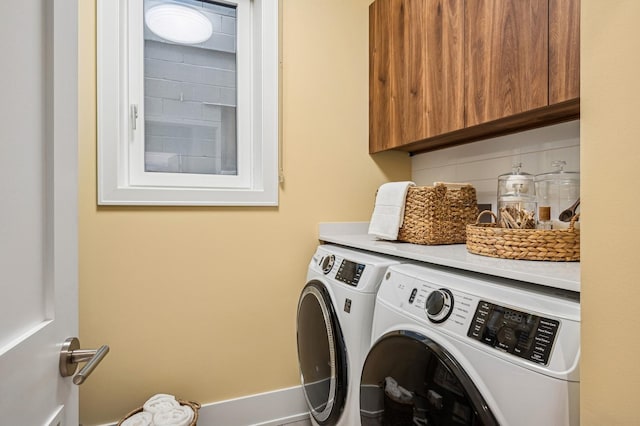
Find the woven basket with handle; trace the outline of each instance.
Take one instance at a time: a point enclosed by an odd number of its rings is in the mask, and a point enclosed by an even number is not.
[[[411,243],[427,245],[450,244],[463,244],[466,240],[466,226],[475,222],[478,215],[477,201],[475,188],[468,184],[437,183],[433,186],[417,186],[409,187],[407,192],[403,224],[399,231],[397,240]]]
[[[191,401],[179,400],[177,400],[180,405],[187,405],[192,409],[194,413],[194,417],[190,425],[191,426],[197,426],[198,412],[201,407],[199,403]],[[129,413],[117,423],[117,426],[121,426],[124,421],[138,413],[143,411],[143,407],[139,407]]]
[[[499,258],[523,260],[560,261],[580,261],[580,230],[574,226],[580,215],[575,215],[571,220],[568,228],[547,230],[535,229],[513,229],[501,228],[495,223],[479,223],[481,216],[491,215],[495,222],[496,218],[494,212],[486,210],[480,213],[475,224],[467,225],[467,238],[466,247],[469,252],[480,255]]]

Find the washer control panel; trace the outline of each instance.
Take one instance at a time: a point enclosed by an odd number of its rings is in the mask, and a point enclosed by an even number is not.
[[[559,327],[559,321],[542,317],[508,308],[482,300],[479,300],[472,322],[466,335],[485,344],[539,364],[547,365]]]

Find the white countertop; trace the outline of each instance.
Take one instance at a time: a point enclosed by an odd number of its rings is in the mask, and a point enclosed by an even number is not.
[[[367,234],[368,222],[346,222],[344,223],[320,223],[319,228],[319,240],[326,242],[388,255],[444,266],[537,284],[571,291],[580,292],[580,262],[561,262],[514,260],[493,258],[469,253],[464,244],[428,246],[392,241],[378,240]]]

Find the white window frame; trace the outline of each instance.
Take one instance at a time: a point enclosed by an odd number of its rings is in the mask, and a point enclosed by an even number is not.
[[[98,171],[98,205],[188,205],[271,206],[278,205],[278,105],[279,101],[278,0],[224,0],[219,2],[238,6],[238,95],[237,118],[238,176],[148,172],[144,172],[143,38],[142,0],[98,0],[97,19]],[[138,118],[134,117],[132,105],[136,105]]]

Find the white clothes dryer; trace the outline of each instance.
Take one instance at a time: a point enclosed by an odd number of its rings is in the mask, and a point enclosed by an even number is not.
[[[505,426],[579,425],[579,385],[580,313],[579,294],[440,267],[419,265],[390,266],[377,295],[372,331],[372,345],[365,362],[361,379],[360,415],[362,425],[501,425]]]
[[[371,329],[376,293],[387,268],[400,262],[390,257],[385,257],[332,245],[320,245],[311,260],[308,268],[307,281],[300,295],[297,312],[297,346],[301,378],[304,394],[310,411],[312,424],[320,425],[359,425],[359,387],[362,364],[370,346]]]

